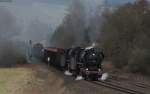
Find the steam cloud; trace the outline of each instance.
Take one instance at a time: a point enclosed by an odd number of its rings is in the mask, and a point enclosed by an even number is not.
[[[25,40],[17,40],[19,39],[23,39],[23,36],[20,35],[24,32],[23,31],[21,27],[17,22],[16,16],[13,14],[11,12],[7,7],[1,6],[0,7],[0,67],[9,67],[15,65],[17,63],[23,63],[26,58],[26,53],[28,49],[27,47],[28,45],[29,44],[25,43]],[[25,33],[28,39],[30,39],[36,42],[40,41],[45,40],[45,36],[44,36],[47,31],[48,33],[48,25],[41,22],[37,20],[35,21],[33,21],[29,26],[26,33]],[[43,31],[45,30],[46,32]]]
[[[18,48],[17,50],[17,46],[15,46],[13,42],[13,38],[18,35],[19,35],[19,33],[20,29],[18,24],[16,23],[16,19],[14,15],[12,15],[8,9],[4,7],[1,6],[0,9],[0,67],[8,67],[12,66],[18,62],[18,60],[17,62],[18,58],[23,58],[21,52],[20,52]]]
[[[90,45],[97,40],[97,35],[99,35],[98,32],[99,34],[101,30],[101,26],[104,20],[103,17],[102,13],[105,11],[106,7],[104,0],[72,0],[72,2],[68,10],[68,14],[65,16],[64,20],[56,30],[52,39],[51,45],[53,46],[66,48],[68,47],[81,46],[85,47],[84,46]],[[63,37],[66,36],[65,38]]]
[[[98,36],[101,30],[101,27],[103,23],[105,20],[103,14],[107,9],[107,12],[113,11],[110,9],[113,9],[113,7],[108,6],[106,0],[82,0],[84,1],[80,0],[77,1],[81,1],[81,2],[84,8],[84,12],[82,13],[85,13],[83,17],[81,18],[85,21],[84,24],[85,24],[84,27],[85,25],[84,29],[88,28],[87,29],[90,31],[88,32],[87,32],[90,38],[91,44],[95,42],[96,42],[97,38],[97,34]],[[83,36],[86,34],[84,33],[77,35],[80,36],[82,35]],[[76,8],[74,10],[76,11],[80,10]],[[78,36],[77,39],[79,39]],[[80,15],[79,13],[78,15]],[[81,41],[80,39],[79,41]]]

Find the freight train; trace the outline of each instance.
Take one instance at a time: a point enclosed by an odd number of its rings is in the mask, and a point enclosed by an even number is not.
[[[65,58],[64,54],[65,50],[60,48],[48,47],[47,47],[43,49],[43,56],[44,54],[43,58],[44,62],[49,66],[53,66],[61,70],[65,67]]]
[[[48,66],[54,66],[59,69],[66,72],[64,73],[67,75],[72,75],[78,78],[75,79],[83,79],[83,78],[87,80],[89,79],[96,80],[100,79],[102,75],[103,71],[102,64],[103,58],[104,60],[104,56],[103,52],[102,52],[97,49],[93,48],[87,49],[79,47],[77,47],[66,49],[56,48],[52,47],[48,47],[43,49],[44,56],[44,60]]]

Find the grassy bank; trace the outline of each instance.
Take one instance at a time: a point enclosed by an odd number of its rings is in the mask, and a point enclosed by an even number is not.
[[[1,70],[0,68],[0,94],[22,94],[23,90],[23,89],[26,85],[30,79],[31,77],[31,73],[28,69],[20,68],[16,68],[6,69],[2,68]]]

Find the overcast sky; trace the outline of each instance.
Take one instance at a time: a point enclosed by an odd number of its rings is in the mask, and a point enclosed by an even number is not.
[[[7,6],[11,11],[19,20],[20,21],[24,24],[25,24],[31,21],[32,20],[38,19],[43,22],[45,22],[49,24],[53,27],[54,27],[60,23],[65,14],[66,9],[67,5],[62,2],[64,0],[59,0],[61,2],[54,2],[58,0],[12,0],[14,1],[11,3],[1,3],[0,1],[0,5],[3,6]]]
[[[55,30],[55,29],[62,21],[64,17],[67,12],[67,10],[70,4],[71,0],[12,0],[12,2],[0,2],[0,7],[4,7],[6,8],[15,16],[18,23],[21,26],[22,30],[21,28],[22,33],[21,38],[24,39],[32,39],[32,37],[35,38],[39,39],[39,37],[43,36],[43,38],[49,33]],[[81,0],[83,3],[89,5],[87,6],[91,6],[96,7],[97,5],[104,4],[104,1],[106,0]],[[107,0],[108,5],[109,5],[113,6],[135,1],[136,0]],[[34,25],[35,29],[36,30],[33,30],[34,28],[30,27]],[[41,35],[41,32],[44,32],[43,35]],[[38,27],[41,26],[43,27]],[[36,36],[35,34],[36,31]],[[39,31],[39,36],[38,34]],[[37,22],[39,23],[36,23]],[[44,29],[41,29],[42,28]],[[31,32],[33,33],[30,33]]]
[[[25,41],[30,40],[30,39],[34,41],[41,41],[46,39],[49,33],[50,36],[50,32],[54,31],[56,27],[60,24],[65,15],[68,4],[65,0],[60,0],[56,2],[56,0],[13,0],[13,2],[0,2],[0,8],[6,8],[14,15],[19,26],[20,28],[21,26],[20,35],[15,37],[17,37],[17,39]]]
[[[10,3],[4,3],[0,2],[1,7],[2,6],[7,6],[10,10],[11,8],[11,12],[13,12],[17,17],[22,24],[26,24],[30,22],[31,20],[38,19],[43,22],[47,23],[53,28],[54,28],[60,24],[63,18],[66,13],[67,8],[69,5],[71,0],[11,0],[14,2]],[[131,1],[135,1],[133,0],[107,0],[109,5],[112,5],[121,4]],[[95,4],[99,4],[103,2],[105,0],[80,0],[83,1],[86,3],[92,4],[93,2],[93,6]]]

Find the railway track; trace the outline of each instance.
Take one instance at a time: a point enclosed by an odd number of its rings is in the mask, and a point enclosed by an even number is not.
[[[109,88],[122,92],[129,94],[148,94],[142,91],[136,90],[133,88],[128,88],[124,86],[111,82],[101,81],[94,81],[91,83],[93,83],[97,85],[103,86]]]
[[[129,83],[135,86],[142,88],[150,89],[150,85],[143,82],[137,82],[127,81],[123,82],[125,83]],[[121,80],[115,80],[110,78],[108,81],[115,81],[117,83],[121,83],[123,81]]]
[[[150,89],[150,84],[149,84],[145,82],[138,82],[130,81],[126,81],[124,82],[129,83],[138,87]],[[114,76],[111,75],[109,79],[109,80],[113,81],[111,80],[115,80],[117,82],[122,82],[124,80],[118,79],[114,79]]]
[[[135,83],[135,85],[143,88],[149,88],[150,90],[150,85],[143,82],[139,82]]]

